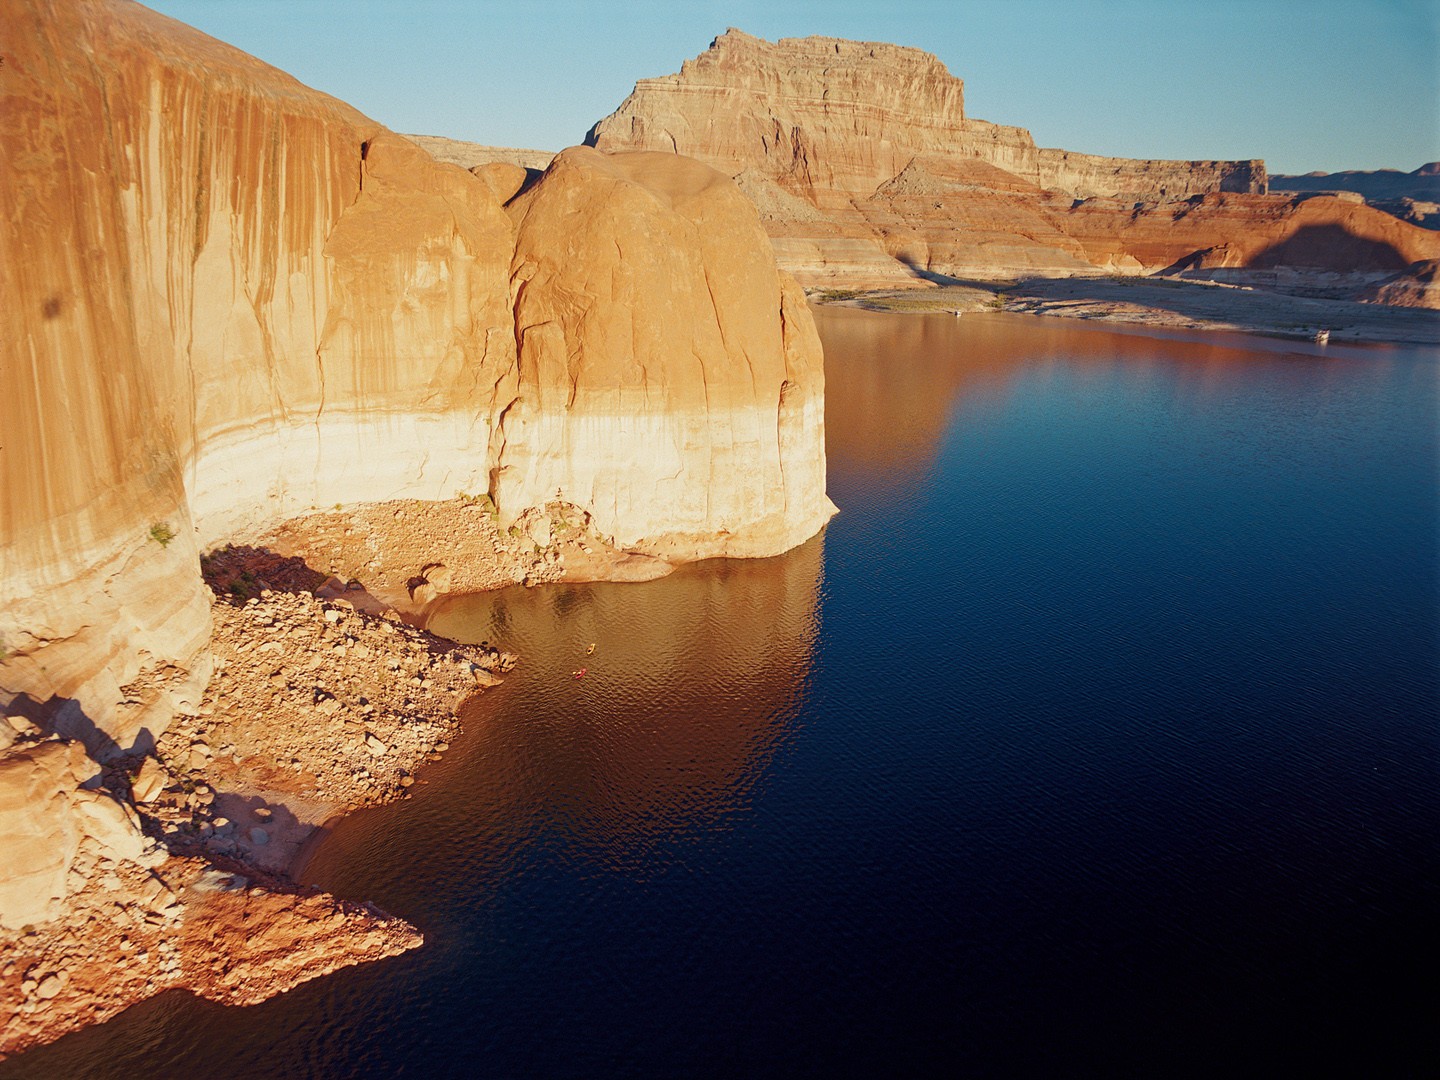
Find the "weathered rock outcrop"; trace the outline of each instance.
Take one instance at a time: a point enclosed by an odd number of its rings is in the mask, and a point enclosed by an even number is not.
[[[346,106],[221,43],[126,0],[0,0],[6,39],[0,90],[0,307],[7,315],[0,364],[0,816],[23,841],[0,852],[0,927],[56,924],[55,912],[109,866],[140,881],[152,856],[124,802],[93,765],[148,751],[176,715],[197,714],[212,669],[210,597],[201,580],[198,552],[320,507],[489,492],[503,526],[557,497],[598,531],[674,559],[776,553],[814,533],[826,519],[819,343],[797,287],[779,275],[752,210],[726,179],[695,163],[610,160],[588,149],[563,159],[508,214],[503,204],[523,183],[504,170],[479,176],[440,162]],[[50,996],[31,1001],[30,977],[12,966],[0,973],[0,989],[24,998],[26,1038],[38,1038]],[[407,928],[362,955],[382,955],[418,941]],[[86,852],[83,836],[109,847],[131,843],[134,852]]]
[[[586,141],[603,150],[661,150],[693,156],[731,175],[758,208],[782,266],[807,285],[890,286],[948,277],[1063,276],[1188,270],[1194,276],[1251,276],[1256,283],[1294,283],[1355,297],[1398,269],[1436,257],[1435,238],[1375,210],[1340,199],[1266,195],[1267,177],[1261,161],[1140,161],[1037,148],[1028,132],[965,116],[962,84],[935,57],[915,49],[826,38],[788,39],[772,44],[731,29],[675,75],[641,81],[616,112],[595,124]],[[1391,289],[1385,297],[1411,296],[1415,290]]]
[[[688,158],[650,152],[608,156],[582,146],[561,153],[537,185],[509,205],[518,227],[512,274],[520,373],[518,397],[503,415],[494,489],[498,505],[533,505],[556,497],[587,508],[621,545],[664,557],[694,558],[717,554],[752,555],[787,549],[814,534],[833,509],[823,497],[823,416],[821,351],[803,296],[794,283],[773,273],[773,251],[748,202],[725,176]]]
[[[940,155],[984,161],[1037,186],[1082,197],[1265,190],[1263,162],[1145,161],[1101,157],[1036,147],[1029,131],[965,117],[962,84],[935,56],[914,48],[822,37],[782,40],[773,44],[731,28],[676,75],[642,80],[617,111],[594,125],[586,141],[601,149],[653,149],[688,155],[732,172],[735,162],[814,191],[869,191],[901,171],[916,156]]]
[[[613,535],[688,538],[656,545],[677,556],[776,552],[812,533],[826,514],[819,415],[819,349],[806,309],[777,277],[761,234],[743,201],[709,170],[569,161],[525,199],[517,231],[491,184],[443,164],[342,104],[215,40],[124,0],[60,5],[4,0],[8,40],[0,126],[0,196],[6,209],[0,300],[10,319],[4,344],[0,507],[0,690],[32,699],[62,734],[85,737],[98,754],[162,727],[166,711],[191,706],[206,675],[202,657],[208,616],[196,566],[197,550],[320,506],[392,497],[439,498],[492,488],[504,521],[553,498],[558,485]],[[151,713],[118,709],[141,666],[189,670]],[[611,413],[640,412],[601,440],[576,440],[584,424],[549,422],[545,409],[592,415],[602,397]],[[658,415],[708,399],[725,420],[709,426]],[[628,493],[564,478],[611,470],[628,461]],[[576,197],[596,213],[624,212],[623,227],[587,224],[563,204]],[[599,241],[605,230],[633,230],[636,264]],[[661,288],[660,263],[683,275],[659,306],[643,290]],[[561,462],[595,449],[607,462]],[[667,173],[651,186],[619,176]]]

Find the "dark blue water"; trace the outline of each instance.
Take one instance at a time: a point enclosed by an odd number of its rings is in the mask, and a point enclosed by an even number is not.
[[[830,492],[842,511],[822,537],[779,559],[701,564],[656,583],[515,590],[452,604],[435,629],[510,643],[524,664],[468,718],[466,733],[405,804],[348,818],[315,856],[308,877],[348,896],[369,897],[424,929],[428,945],[405,957],[339,973],[253,1009],[224,1009],[173,993],[11,1063],[17,1075],[464,1076],[1433,1075],[1440,1058],[1440,727],[1436,351],[1299,346],[1237,336],[1154,339],[1026,318],[888,316],[829,310],[818,315],[827,351]]]

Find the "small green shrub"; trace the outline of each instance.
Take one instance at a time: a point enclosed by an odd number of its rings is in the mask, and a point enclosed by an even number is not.
[[[158,521],[151,525],[148,535],[150,539],[165,547],[175,538],[176,534],[168,522]]]
[[[483,493],[477,495],[466,492],[459,492],[456,496],[464,506],[479,506],[486,510],[492,517],[498,516],[498,510],[489,494]]]

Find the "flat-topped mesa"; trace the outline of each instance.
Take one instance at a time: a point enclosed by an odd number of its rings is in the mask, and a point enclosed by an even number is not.
[[[910,47],[818,37],[768,42],[731,29],[674,75],[640,81],[616,112],[593,125],[586,142],[602,151],[641,150],[689,155],[729,175],[757,208],[780,265],[807,287],[923,287],[939,277],[982,278],[1169,273],[1395,303],[1434,303],[1426,266],[1439,254],[1437,236],[1369,207],[1338,199],[1269,195],[1266,168],[1260,160],[1180,161],[1115,158],[1037,147],[1029,131],[966,116],[962,83],[933,55]]]
[[[904,46],[818,37],[768,42],[731,28],[675,75],[640,81],[621,107],[590,129],[586,142],[603,150],[630,149],[664,150],[693,156],[732,173],[750,167],[806,193],[839,190],[866,194],[899,172],[915,157],[942,156],[980,159],[1039,187],[1080,197],[1173,196],[1213,192],[1264,192],[1267,181],[1261,161],[1152,161],[1111,158],[1036,147],[1028,130],[965,117],[962,84],[933,54]]]
[[[679,74],[640,81],[620,109],[591,128],[585,142],[602,150],[637,149],[679,152],[733,173],[737,164],[790,180],[795,187],[829,189],[863,186],[868,178],[893,176],[918,151],[936,152],[953,143],[964,131],[963,86],[932,54],[900,46],[818,37],[768,42],[731,28],[698,57],[685,62]]]

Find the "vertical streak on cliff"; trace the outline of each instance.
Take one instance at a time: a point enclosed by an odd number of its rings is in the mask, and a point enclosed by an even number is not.
[[[573,151],[505,213],[494,188],[250,57],[142,7],[117,0],[0,0],[4,26],[21,27],[0,82],[0,202],[10,217],[0,235],[0,304],[12,319],[0,344],[0,432],[0,632],[11,655],[0,664],[0,704],[17,692],[68,703],[70,723],[105,735],[107,752],[160,729],[204,681],[209,605],[197,571],[197,547],[255,538],[276,521],[321,506],[392,496],[436,499],[488,488],[512,517],[563,492],[623,543],[674,557],[773,554],[811,536],[830,514],[819,430],[781,434],[788,382],[803,403],[819,392],[819,341],[790,334],[782,280],[753,210],[728,179],[690,160]],[[189,671],[191,681],[153,711],[116,711],[121,686],[150,666]]]

